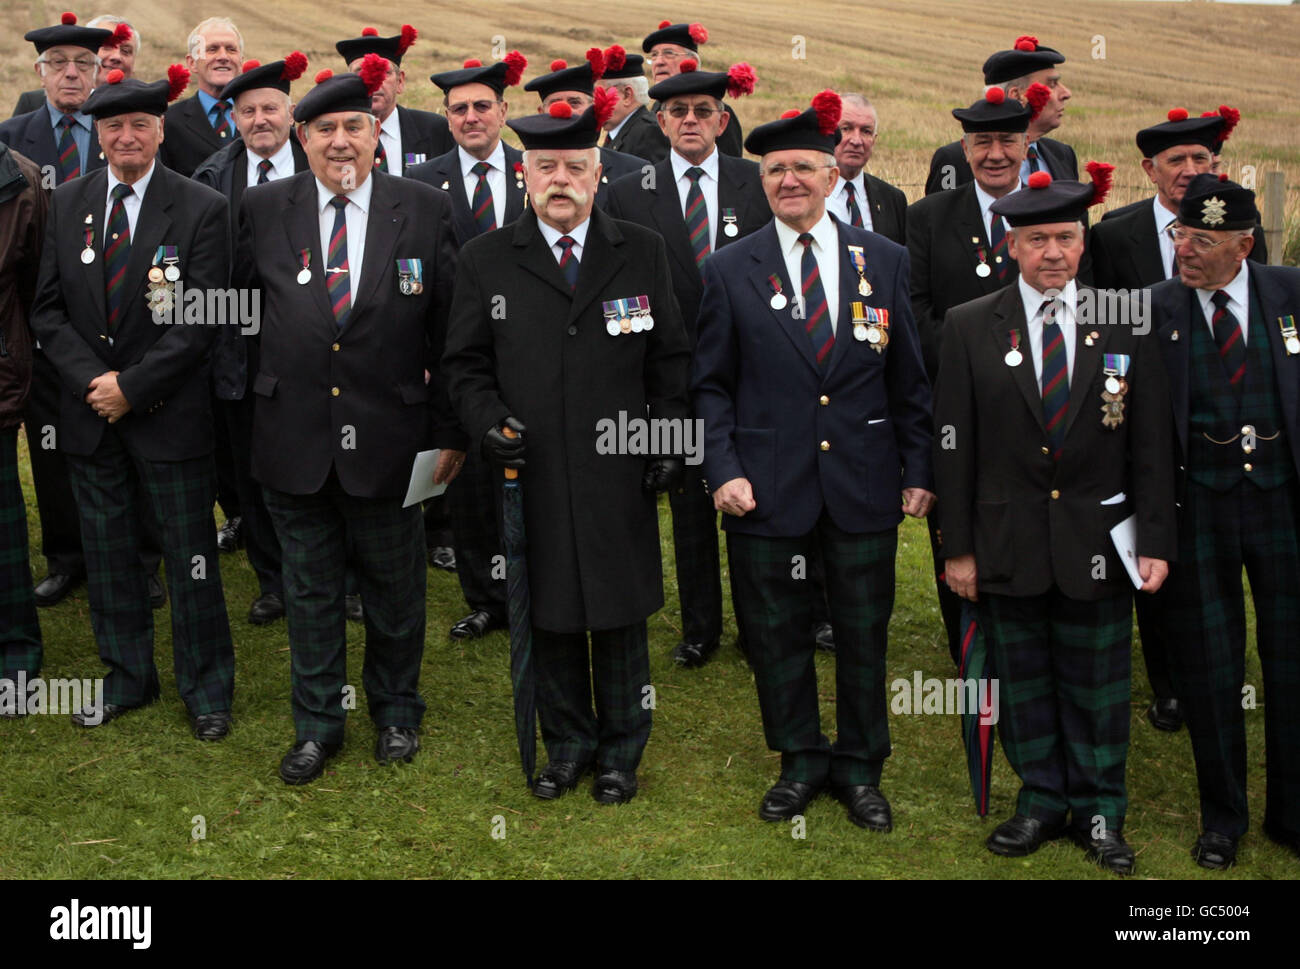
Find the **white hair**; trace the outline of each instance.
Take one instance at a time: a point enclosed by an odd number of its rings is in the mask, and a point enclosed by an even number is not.
[[[143,51],[143,44],[138,31],[134,25],[122,17],[111,14],[103,14],[92,19],[85,25],[89,28],[97,28],[104,24],[114,25],[123,24],[131,29],[135,46],[135,52],[137,56]],[[103,29],[111,29],[110,26]]]
[[[213,28],[222,28],[227,29],[234,33],[237,39],[241,53],[245,50],[242,35],[231,19],[224,17],[209,17],[199,23],[187,37],[186,50],[194,58],[196,50],[202,54],[204,33]]]
[[[619,78],[611,80],[608,85],[616,90],[630,89],[635,100],[640,104],[647,104],[649,100],[649,81],[643,76],[634,76],[625,78]]]

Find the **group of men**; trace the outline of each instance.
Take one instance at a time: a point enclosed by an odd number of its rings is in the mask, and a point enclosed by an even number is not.
[[[963,137],[936,151],[926,197],[916,202],[867,171],[880,121],[866,96],[826,91],[744,136],[727,103],[755,88],[750,65],[702,70],[703,25],[662,22],[633,54],[614,44],[530,79],[537,111],[510,118],[506,97],[529,65],[519,52],[433,74],[442,115],[399,106],[414,28],[385,37],[372,27],[335,45],[342,60],[294,104],[290,85],[309,69],[303,54],[247,63],[235,24],[213,17],[190,33],[186,61],[152,84],[132,77],[140,34],[119,17],[64,23],[30,32],[44,91],[0,130],[0,523],[3,527],[0,680],[40,673],[38,606],[60,601],[85,573],[107,704],[72,717],[92,728],[159,698],[151,609],[158,558],[167,561],[177,687],[199,740],[221,740],[233,723],[233,652],[217,549],[243,542],[260,584],[248,621],[288,620],[295,738],[279,769],[286,784],[311,783],[345,741],[346,620],[365,622],[364,684],[380,763],[408,762],[419,750],[427,565],[456,570],[469,612],[449,633],[470,640],[507,625],[499,477],[512,468],[523,482],[538,720],[549,758],[532,793],[556,799],[591,772],[598,802],[631,800],[651,723],[646,619],[664,605],[656,498],[669,493],[683,630],[672,659],[688,670],[709,662],[722,635],[721,514],[740,643],[755,676],[764,734],[782,765],[758,812],[765,821],[793,819],[829,789],[861,828],[891,831],[892,809],[879,784],[889,748],[885,668],[899,522],[929,518],[938,598],[955,661],[982,635],[1001,687],[1003,747],[1022,782],[1015,814],[987,839],[993,853],[1020,856],[1067,832],[1109,871],[1135,870],[1123,832],[1133,587],[1159,728],[1190,727],[1202,804],[1197,862],[1227,868],[1246,829],[1242,565],[1250,576],[1265,680],[1269,837],[1300,849],[1300,680],[1284,653],[1286,623],[1298,613],[1297,453],[1300,273],[1261,265],[1253,193],[1214,174],[1237,112],[1177,113],[1136,136],[1157,195],[1088,226],[1087,209],[1104,199],[1110,167],[1092,164],[1081,183],[1074,151],[1054,139],[1069,97],[1058,52],[1025,36],[984,63],[984,95],[953,113]],[[49,577],[32,589],[16,456],[17,423],[26,421]],[[185,291],[258,294],[259,320],[205,319],[175,326]],[[634,419],[681,430],[665,443],[598,446],[599,427]],[[406,503],[417,453],[434,448],[447,502]],[[835,652],[837,737],[833,744],[820,725],[816,649]],[[696,421],[703,427],[702,467],[684,444]],[[1108,317],[1115,289],[1138,294]]]

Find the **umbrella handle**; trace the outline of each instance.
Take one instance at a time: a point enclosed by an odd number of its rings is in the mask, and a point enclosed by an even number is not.
[[[504,468],[504,479],[512,481],[518,478],[518,469],[512,468]],[[513,439],[519,437],[518,433],[508,426],[503,425],[502,430],[503,435],[508,438]]]

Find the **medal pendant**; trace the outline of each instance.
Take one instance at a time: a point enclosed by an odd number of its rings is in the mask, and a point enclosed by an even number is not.
[[[618,320],[612,319],[607,319],[606,328],[608,334],[612,336],[620,335],[621,332]]]
[[[413,280],[411,284],[411,291],[413,295],[420,295],[423,291],[423,283],[417,280]]]
[[[982,278],[986,278],[990,276],[992,271],[990,266],[985,262],[980,262],[975,271],[978,276]]]
[[[643,317],[644,329],[647,331],[652,330],[654,326],[653,316],[647,312]]]
[[[621,333],[626,334],[632,332],[632,325],[629,317],[621,317],[618,322]]]
[[[1007,352],[1003,359],[1008,366],[1013,367],[1020,366],[1023,360],[1023,356],[1019,350],[1014,349]]]
[[[876,326],[871,326],[866,329],[866,338],[868,342],[874,345],[882,343],[882,334],[880,329]]]
[[[88,247],[83,250],[80,257],[83,264],[89,265],[94,262],[95,256],[94,249]]]
[[[780,311],[787,307],[788,303],[786,296],[782,293],[775,293],[770,300],[770,306],[775,310]]]
[[[725,235],[731,238],[736,237],[739,233],[737,225],[732,222],[727,222],[724,226],[723,230]]]
[[[175,265],[168,265],[164,271],[164,275],[167,281],[172,282],[177,282],[180,278],[180,273],[179,268]]]
[[[632,332],[639,333],[644,330],[644,322],[641,316],[637,315],[630,318],[630,327]]]
[[[158,284],[163,282],[165,277],[164,276],[163,270],[156,266],[153,266],[148,272],[148,278],[151,283]]]
[[[864,297],[868,297],[872,294],[873,290],[869,282],[864,278],[860,276],[858,287],[858,293]]]
[[[311,271],[307,268],[302,268],[296,277],[298,284],[305,285],[311,281]]]
[[[1295,355],[1300,354],[1300,337],[1295,336],[1287,337],[1286,344],[1286,350],[1289,355]]]
[[[853,329],[854,338],[859,341],[868,341],[868,332],[866,326],[860,323],[855,323]]]
[[[399,281],[399,290],[404,295],[412,295],[412,282],[410,278],[406,276],[402,276]]]
[[[1114,395],[1118,395],[1120,391],[1120,382],[1115,376],[1108,376],[1105,381],[1105,388],[1108,393]]]

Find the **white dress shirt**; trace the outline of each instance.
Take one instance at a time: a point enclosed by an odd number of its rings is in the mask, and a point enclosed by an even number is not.
[[[719,155],[716,146],[710,155],[697,166],[682,156],[675,150],[670,152],[671,164],[679,196],[679,200],[684,219],[687,205],[686,201],[691,184],[691,180],[686,173],[691,167],[700,167],[705,173],[699,180],[700,189],[704,198],[708,223],[710,252],[715,251],[719,218],[718,185]]]
[[[830,320],[833,334],[837,332],[839,301],[839,280],[840,260],[838,231],[828,213],[823,213],[822,217],[809,231],[813,238],[811,249],[817,261],[820,279],[827,301]],[[797,300],[802,304],[802,262],[804,247],[797,237],[801,234],[777,218],[774,222],[790,285],[788,293],[792,303]]]
[[[1249,275],[1246,263],[1244,259],[1235,278],[1222,288],[1229,297],[1228,308],[1240,323],[1243,345],[1247,345],[1249,314]],[[1212,300],[1215,289],[1197,289],[1196,293],[1203,309],[1207,325],[1213,335],[1212,317],[1215,311]]]
[[[506,189],[505,155],[502,143],[500,139],[489,157],[483,160],[491,167],[486,176],[488,185],[491,192],[496,226],[502,227],[504,218],[507,187]],[[466,200],[472,212],[473,208],[472,200],[479,176],[471,170],[481,160],[467,153],[463,147],[458,146],[457,151],[461,166]]]
[[[1158,195],[1153,198],[1153,206],[1154,220],[1159,246],[1164,278],[1173,278],[1171,272],[1175,251],[1173,241],[1169,238],[1167,230],[1177,219],[1176,213],[1170,212],[1161,202]]]
[[[402,143],[398,108],[394,107],[386,120],[381,123],[379,138],[386,154],[388,169],[388,173],[401,176],[404,172],[404,157],[402,153]]]
[[[146,193],[156,166],[156,160],[144,175],[131,185],[134,193],[122,199],[132,240],[136,234],[138,220],[143,198]],[[104,226],[105,237],[102,241],[101,251],[106,251],[112,241],[108,229],[113,201],[112,193],[115,186],[122,183],[113,174],[110,167],[106,167],[107,181]]]
[[[847,179],[840,177],[827,203],[828,210],[839,219],[847,224],[852,225],[847,206],[848,196],[846,185],[852,184],[854,189],[854,200],[861,215],[863,228],[874,231],[874,227],[865,186],[864,169],[854,179]]]
[[[364,256],[367,224],[373,184],[373,180],[367,176],[359,186],[346,194],[349,203],[344,210],[347,234],[347,250],[349,286],[352,305],[356,302]],[[319,272],[324,276],[328,258],[329,244],[333,231],[336,209],[330,204],[335,195],[317,177],[318,205],[321,245],[319,256],[313,258],[313,274]]]
[[[269,183],[290,176],[294,174],[294,165],[293,154],[290,140],[286,139],[285,143],[268,159],[272,164],[266,175]],[[259,173],[258,169],[263,157],[248,149],[246,153],[247,169],[247,186],[253,186],[258,184]],[[291,131],[290,138],[296,137]]]
[[[1044,295],[1025,281],[1022,275],[1017,277],[1025,317],[1028,322],[1030,350],[1037,384],[1041,392],[1042,380],[1042,355],[1044,320]],[[1077,289],[1075,280],[1071,280],[1059,294],[1055,321],[1063,336],[1066,359],[1067,378],[1072,382],[1075,347],[1077,311]]]
[[[544,238],[548,244],[558,264],[565,250],[557,243],[563,236],[567,235],[574,240],[575,244],[572,248],[573,257],[581,263],[585,246],[585,240],[590,224],[590,216],[568,233],[564,233],[548,224],[539,218],[537,224]]]

